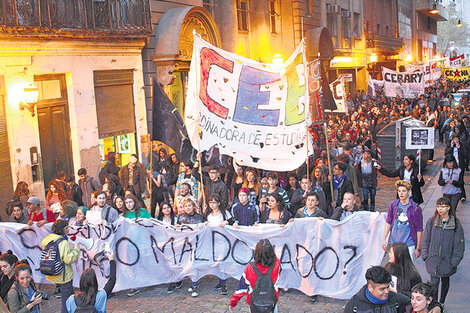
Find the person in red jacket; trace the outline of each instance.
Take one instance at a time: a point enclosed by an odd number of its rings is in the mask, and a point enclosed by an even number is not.
[[[276,256],[273,247],[268,239],[262,239],[257,243],[254,254],[254,261],[259,271],[263,274],[267,273],[270,267],[273,266],[271,274],[277,299],[279,301],[279,293],[277,285],[277,282],[279,278],[280,268],[280,261]],[[258,278],[256,273],[252,266],[252,262],[246,267],[240,280],[238,290],[232,294],[229,308],[229,312],[234,312],[234,308],[244,295],[247,294],[247,303],[250,305],[251,296],[257,279]],[[275,313],[277,312],[277,305],[274,312]]]

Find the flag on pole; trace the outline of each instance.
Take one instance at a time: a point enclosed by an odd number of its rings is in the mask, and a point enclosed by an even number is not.
[[[152,140],[157,140],[164,143],[173,149],[180,160],[183,158],[188,157],[191,152],[191,149],[185,125],[178,111],[166,94],[158,82],[154,79],[153,84],[152,128]]]
[[[373,80],[369,74],[368,87],[368,95],[372,97],[373,98],[377,97],[376,96],[375,86],[374,85]]]

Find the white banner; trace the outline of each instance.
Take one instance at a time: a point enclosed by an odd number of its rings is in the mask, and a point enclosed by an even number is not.
[[[419,95],[424,94],[424,71],[417,72],[413,71],[405,72],[398,72],[382,67],[382,72],[384,83],[385,97],[394,97],[399,96],[402,98],[414,98],[416,93],[419,97]]]
[[[465,59],[464,54],[462,54],[456,57],[449,58],[449,67],[461,67],[465,65]]]
[[[332,111],[333,112],[344,113],[348,114],[347,97],[345,86],[344,76],[340,75],[337,79],[330,84],[329,85],[331,91],[337,107],[337,109]]]
[[[185,114],[185,120],[192,145],[200,151],[206,151],[217,144],[221,153],[236,158],[240,164],[269,170],[286,171],[297,169],[307,158],[307,137],[311,140],[307,131],[306,118],[308,110],[308,94],[306,68],[305,46],[302,42],[286,63],[277,65],[257,62],[220,49],[206,42],[195,35],[193,52],[189,77]]]
[[[78,287],[81,273],[88,267],[94,267],[101,289],[107,280],[105,276],[109,275],[109,264],[103,252],[105,242],[109,242],[116,255],[117,269],[117,280],[114,291],[180,281],[187,277],[197,280],[206,275],[215,275],[221,278],[232,277],[239,280],[248,262],[253,261],[254,248],[260,239],[268,238],[275,247],[276,254],[283,264],[278,287],[297,289],[308,295],[318,294],[329,297],[341,299],[350,299],[365,283],[364,273],[370,266],[380,264],[383,257],[381,241],[385,224],[385,215],[377,213],[357,212],[341,222],[313,218],[297,219],[283,227],[263,224],[257,227],[217,227],[189,225],[178,228],[167,226],[156,220],[139,220],[135,222],[120,218],[114,225],[93,227],[87,226],[78,230],[72,230],[79,236],[95,239],[95,244],[90,252],[82,249],[79,260],[73,264],[74,272],[74,286]],[[20,259],[27,258],[33,269],[33,277],[36,282],[46,283],[44,276],[38,271],[41,249],[41,240],[49,234],[50,224],[40,228],[35,225],[31,227],[20,224],[0,223],[0,247],[2,251],[12,250]]]

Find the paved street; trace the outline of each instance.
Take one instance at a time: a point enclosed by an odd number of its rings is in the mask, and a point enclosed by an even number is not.
[[[225,312],[229,303],[230,295],[224,296],[219,295],[213,288],[217,283],[217,279],[213,277],[205,277],[200,280],[201,292],[198,298],[191,298],[187,290],[190,286],[189,280],[184,281],[183,288],[170,295],[166,293],[167,285],[161,285],[143,289],[139,294],[133,297],[128,297],[125,291],[115,294],[108,302],[108,312],[122,313],[127,312],[186,312],[190,313],[209,312],[218,313]],[[304,312],[341,312],[345,301],[321,297],[316,305],[311,304],[308,297],[296,290],[281,291],[279,306],[279,312],[299,313]],[[446,306],[447,313],[462,313],[467,312],[468,283],[470,279],[470,257],[467,249],[464,260],[461,264],[457,273],[451,278],[451,286]],[[437,148],[436,153],[436,162],[427,166],[425,173],[426,185],[424,193],[425,202],[423,208],[425,221],[434,213],[436,199],[441,196],[441,189],[437,184],[438,174],[442,160],[442,148]],[[377,194],[377,209],[384,212],[395,197],[393,183],[397,180],[382,177],[379,184],[380,188]],[[470,227],[470,202],[459,204],[458,214],[466,230],[467,247],[469,242],[468,228]],[[44,307],[43,312],[58,312],[56,308],[60,307],[59,300],[52,297]],[[424,263],[419,259],[416,264],[424,280],[429,280],[429,275],[425,272]],[[236,279],[228,279],[228,285],[229,293],[236,289],[237,283]],[[240,312],[250,312],[244,298],[238,306]],[[44,286],[44,290],[52,292],[51,286]],[[470,174],[466,174],[467,185],[470,181]]]

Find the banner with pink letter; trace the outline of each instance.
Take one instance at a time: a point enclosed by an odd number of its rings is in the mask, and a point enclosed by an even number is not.
[[[193,52],[187,92],[185,112],[185,121],[192,145],[200,151],[208,151],[214,144],[218,146],[220,153],[231,156],[240,164],[268,170],[287,171],[296,169],[307,160],[307,141],[310,137],[307,130],[309,95],[307,81],[305,46],[302,42],[287,61],[281,64],[260,63],[217,48],[195,35]]]

